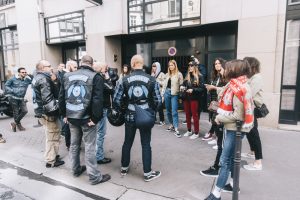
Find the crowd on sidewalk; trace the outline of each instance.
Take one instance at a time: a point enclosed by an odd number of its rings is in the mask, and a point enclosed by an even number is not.
[[[144,69],[144,61],[142,55],[136,55],[132,57],[130,65],[123,65],[119,78],[114,70],[110,70],[105,62],[96,62],[90,55],[84,55],[79,67],[75,61],[69,61],[65,64],[60,64],[55,70],[47,60],[42,60],[37,63],[35,72],[31,75],[27,74],[26,69],[20,66],[17,74],[5,83],[5,90],[13,110],[14,121],[10,124],[13,132],[26,130],[20,122],[28,111],[25,96],[28,86],[32,84],[34,111],[39,123],[45,128],[46,143],[45,158],[47,168],[58,167],[66,163],[59,157],[59,144],[60,134],[65,135],[65,142],[71,162],[72,174],[77,177],[87,170],[90,183],[94,185],[110,180],[110,175],[101,173],[97,168],[97,164],[106,164],[111,162],[111,158],[105,157],[104,150],[104,139],[107,131],[106,127],[107,119],[113,125],[119,126],[125,124],[125,137],[123,145],[120,171],[123,176],[128,174],[130,166],[130,154],[137,128],[140,131],[144,177],[144,181],[152,181],[160,176],[162,172],[152,169],[151,132],[156,120],[157,112],[159,115],[158,126],[166,126],[166,131],[173,132],[177,138],[188,137],[192,140],[200,138],[200,114],[203,107],[207,107],[212,128],[200,139],[214,145],[217,152],[212,166],[205,170],[199,171],[202,176],[217,177],[216,184],[207,199],[212,200],[221,198],[221,192],[233,192],[233,165],[235,141],[235,135],[237,131],[236,120],[243,121],[242,135],[247,137],[250,147],[250,153],[242,153],[243,157],[254,159],[253,163],[243,166],[247,170],[262,170],[262,144],[259,136],[257,118],[262,117],[260,108],[265,107],[263,100],[262,80],[259,61],[253,57],[246,57],[242,60],[234,60],[226,61],[222,58],[216,58],[211,69],[211,76],[207,77],[206,68],[193,56],[188,60],[186,74],[181,73],[175,60],[169,60],[166,73],[162,72],[161,64],[155,60],[151,67],[151,73],[147,74]],[[178,110],[179,102],[183,105],[186,119],[183,123],[186,127],[186,132],[181,133],[179,129]],[[84,142],[85,165],[80,163],[81,142]],[[0,133],[0,143],[7,142]],[[166,113],[167,121],[165,121],[164,106]],[[203,105],[207,98],[207,105]],[[227,185],[229,174],[231,177]]]

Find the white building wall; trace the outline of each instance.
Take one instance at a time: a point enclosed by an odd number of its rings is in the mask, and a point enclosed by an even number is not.
[[[85,9],[86,22],[86,35],[87,39],[86,42],[87,52],[93,57],[98,60],[106,61],[110,66],[115,67],[121,67],[121,44],[120,39],[114,38],[105,38],[106,36],[110,36],[123,34],[127,34],[127,0],[111,0],[109,1],[104,1],[102,6],[93,7],[89,7]],[[118,60],[114,63],[113,55],[117,55]]]
[[[40,27],[38,9],[36,0],[16,0],[16,11],[17,25],[19,45],[20,59],[20,66],[26,66],[29,72],[33,71],[34,67],[38,60],[42,59],[42,47],[41,42],[42,34],[40,31]]]
[[[87,7],[94,6],[96,5],[92,4],[85,0],[41,0],[42,4],[42,8],[41,8],[45,14],[45,17],[51,17],[51,16],[63,14],[76,11],[83,10]]]

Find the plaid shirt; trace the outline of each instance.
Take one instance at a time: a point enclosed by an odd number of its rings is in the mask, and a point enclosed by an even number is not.
[[[113,105],[118,108],[120,108],[123,100],[124,92],[123,80],[121,80],[117,82],[117,84],[113,98]],[[162,103],[162,98],[160,92],[159,84],[156,80],[155,82],[154,89],[152,96],[151,94],[149,95],[150,99],[152,97],[154,105],[153,104],[153,109],[157,110],[161,105]],[[139,71],[140,70],[136,70],[130,75],[134,75],[134,73],[138,73]],[[126,90],[125,92],[127,92]]]

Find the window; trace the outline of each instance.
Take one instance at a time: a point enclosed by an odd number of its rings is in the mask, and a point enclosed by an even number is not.
[[[300,4],[300,0],[289,0],[288,3],[289,5]]]
[[[14,29],[5,29],[1,31],[2,46],[4,62],[5,79],[3,80],[7,80],[8,79],[15,73],[16,69],[15,67],[19,67],[20,60],[19,57],[18,35],[16,28]]]
[[[200,10],[201,0],[139,0],[129,0],[128,17],[129,15],[129,33],[143,31],[156,30],[161,29],[174,28],[176,27],[200,24]],[[132,22],[131,16],[137,16],[136,23],[134,26]]]
[[[178,0],[169,0],[169,16],[171,17],[175,17],[179,16],[180,10],[180,1]]]
[[[0,0],[0,6],[4,6],[15,3],[15,0]]]
[[[84,40],[84,28],[83,11],[79,11],[67,14],[50,17],[45,19],[46,32],[47,38],[47,43],[49,44],[66,42],[73,41],[77,41]]]

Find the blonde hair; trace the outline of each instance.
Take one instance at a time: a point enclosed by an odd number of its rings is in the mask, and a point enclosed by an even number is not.
[[[97,72],[101,72],[101,71],[103,68],[108,66],[105,62],[101,62],[97,61],[98,62],[94,62],[93,67],[93,69]]]
[[[199,85],[199,76],[201,75],[197,67],[193,66],[193,70],[192,74],[196,80],[197,85]],[[185,80],[187,80],[190,84],[191,82],[191,78],[189,70],[189,67],[185,78]]]
[[[178,69],[177,62],[174,60],[170,60],[168,63],[168,74],[169,76],[178,75],[179,70]],[[170,68],[169,67],[170,63],[172,63],[175,67],[174,72],[171,72]]]
[[[133,56],[131,60],[131,67],[135,68],[134,67],[136,66],[134,65],[138,63],[141,64],[143,67],[144,63],[144,60],[142,56],[138,54],[137,54]]]

